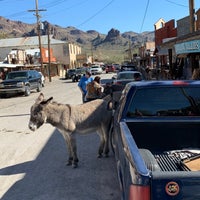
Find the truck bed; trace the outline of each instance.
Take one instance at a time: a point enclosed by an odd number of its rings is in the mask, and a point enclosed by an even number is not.
[[[146,165],[149,170],[154,171],[196,171],[200,170],[200,145],[199,147],[200,135],[199,133],[200,129],[200,123],[197,121],[187,121],[186,119],[183,124],[183,120],[173,120],[169,121],[165,120],[160,120],[155,123],[153,121],[145,122],[145,123],[141,120],[135,120],[135,122],[127,122],[127,124],[144,160]]]
[[[156,154],[151,153],[148,149],[139,149],[140,153],[144,160],[147,167],[150,171],[199,171],[200,169],[200,149],[196,150],[198,149],[177,150],[159,153],[159,154],[154,153]]]

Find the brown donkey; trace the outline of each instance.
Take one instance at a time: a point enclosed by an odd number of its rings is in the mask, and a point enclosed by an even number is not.
[[[78,105],[60,104],[52,101],[53,97],[46,100],[44,99],[44,95],[41,93],[31,108],[29,127],[32,131],[34,131],[45,123],[49,123],[57,128],[63,136],[65,140],[68,149],[69,157],[67,165],[71,165],[76,168],[78,164],[77,150],[76,145],[76,137],[75,137],[77,133],[81,134],[85,134],[97,132],[100,137],[100,144],[98,152],[98,157],[101,157],[103,153],[108,157],[109,147],[109,134],[110,126],[112,119],[112,108],[109,106],[112,105],[112,101],[110,95],[107,96],[102,99],[98,99],[90,102]]]

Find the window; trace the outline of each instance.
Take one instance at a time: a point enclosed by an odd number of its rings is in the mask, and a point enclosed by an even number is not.
[[[198,87],[170,87],[168,88],[159,88],[139,89],[134,96],[130,105],[127,115],[128,117],[149,116],[200,116],[200,88]]]

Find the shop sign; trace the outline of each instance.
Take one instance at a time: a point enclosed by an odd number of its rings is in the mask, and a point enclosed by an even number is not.
[[[194,41],[190,41],[178,44],[175,44],[175,50],[176,54],[184,54],[191,53],[200,52],[200,40],[192,40]]]

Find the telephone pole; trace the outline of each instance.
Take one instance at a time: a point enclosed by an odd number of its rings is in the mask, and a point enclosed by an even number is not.
[[[194,4],[194,0],[189,0],[189,5],[190,19],[190,33],[193,33],[195,30],[195,15]]]
[[[43,64],[42,49],[41,38],[41,34],[40,30],[41,30],[40,26],[41,24],[40,20],[41,16],[40,17],[39,12],[44,11],[46,11],[46,9],[38,9],[38,0],[35,0],[36,9],[34,10],[27,10],[30,12],[35,12],[35,14],[37,21],[37,31],[39,43],[40,54],[40,58],[41,68],[43,68]]]
[[[48,22],[48,72],[49,82],[53,81],[51,79],[51,69],[50,71],[51,67],[51,54],[50,49],[51,51],[50,46],[50,26]]]

